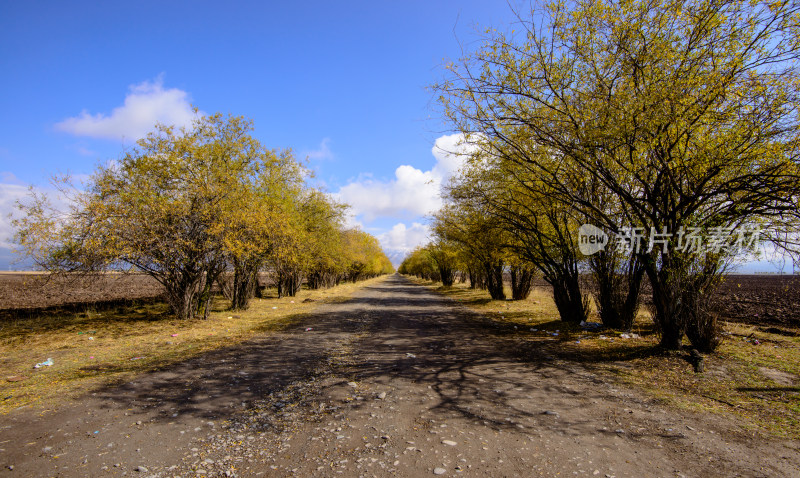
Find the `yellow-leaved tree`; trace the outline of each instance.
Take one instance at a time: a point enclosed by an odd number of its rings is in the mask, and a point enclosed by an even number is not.
[[[765,227],[765,234],[797,233],[800,178],[798,171],[798,65],[800,5],[792,1],[725,0],[581,1],[559,0],[535,7],[510,35],[488,30],[483,46],[451,66],[451,75],[437,87],[445,113],[459,131],[479,137],[487,155],[499,155],[501,160],[524,165],[527,173],[512,179],[524,187],[531,181],[546,183],[549,202],[558,201],[594,225],[623,237],[633,231],[643,233],[645,240],[631,247],[652,286],[653,314],[664,348],[678,349],[686,335],[698,350],[713,350],[721,339],[708,299],[726,266],[753,236],[720,244],[717,233],[751,227]],[[690,231],[702,239],[699,247],[687,248],[685,238]],[[596,186],[603,196],[585,193],[584,184]],[[657,247],[648,247],[648,237],[656,238]]]
[[[181,129],[160,125],[118,161],[98,168],[82,191],[76,192],[70,210],[59,212],[50,207],[46,197],[33,195],[30,201],[20,204],[24,216],[16,222],[16,240],[41,268],[53,272],[97,271],[113,267],[127,266],[151,275],[163,285],[166,298],[178,318],[191,318],[202,312],[207,317],[212,284],[229,265],[242,275],[251,274],[269,243],[260,242],[285,226],[285,221],[270,207],[281,202],[279,191],[291,190],[296,178],[294,162],[290,155],[265,150],[251,135],[252,122],[243,118],[216,114],[196,118],[190,127]]]

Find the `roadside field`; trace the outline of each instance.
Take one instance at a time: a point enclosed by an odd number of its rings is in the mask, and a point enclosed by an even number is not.
[[[65,310],[83,310],[89,307],[102,307],[106,305],[125,304],[143,299],[149,299],[160,296],[163,290],[162,286],[149,275],[112,273],[68,277],[60,276],[50,276],[46,273],[34,272],[0,272],[0,320],[11,315],[30,315],[45,311],[52,312],[55,307]]]

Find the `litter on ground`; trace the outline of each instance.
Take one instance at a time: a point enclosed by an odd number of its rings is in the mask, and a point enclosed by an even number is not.
[[[52,358],[49,358],[45,361],[34,365],[34,368],[40,368],[44,366],[52,366],[54,363]]]

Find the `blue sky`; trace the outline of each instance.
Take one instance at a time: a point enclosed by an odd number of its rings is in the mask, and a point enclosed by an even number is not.
[[[442,77],[445,61],[460,57],[462,46],[471,47],[482,28],[507,25],[514,18],[505,0],[369,2],[135,2],[21,2],[0,0],[0,149],[0,268],[7,269],[11,229],[7,216],[28,185],[45,190],[53,173],[91,174],[97,164],[116,158],[156,122],[188,122],[192,105],[207,113],[220,112],[246,116],[255,122],[255,136],[269,148],[292,148],[300,158],[308,157],[318,184],[353,207],[353,223],[378,236],[395,261],[427,236],[423,215],[438,205],[437,190],[456,165],[450,156],[433,150],[438,141],[443,148],[456,143],[438,114],[433,94],[425,88]]]

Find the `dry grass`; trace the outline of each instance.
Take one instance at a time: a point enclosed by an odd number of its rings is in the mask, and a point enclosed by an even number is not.
[[[170,316],[164,303],[155,303],[104,311],[62,315],[50,315],[0,322],[0,413],[4,414],[23,406],[53,407],[66,398],[73,398],[88,390],[104,385],[130,379],[134,375],[184,360],[210,350],[242,342],[260,333],[278,330],[292,324],[313,310],[319,302],[336,302],[345,300],[357,290],[381,278],[354,284],[344,284],[331,289],[315,291],[302,290],[296,297],[255,299],[247,311],[226,311],[227,302],[219,300],[208,320],[176,320]],[[55,365],[33,369],[34,365],[51,357]]]
[[[470,290],[462,283],[448,289],[429,282],[417,281],[487,316],[497,323],[504,324],[528,340],[539,342],[560,358],[582,363],[611,379],[636,386],[652,396],[681,409],[712,412],[735,418],[745,430],[757,431],[768,435],[800,439],[800,335],[790,336],[763,332],[754,326],[732,323],[724,323],[726,338],[718,350],[704,358],[705,373],[695,374],[687,352],[665,352],[658,348],[658,339],[647,311],[641,311],[632,331],[638,338],[621,338],[622,331],[608,330],[590,331],[560,321],[549,291],[544,288],[536,288],[528,299],[523,301],[492,301],[485,291]]]

